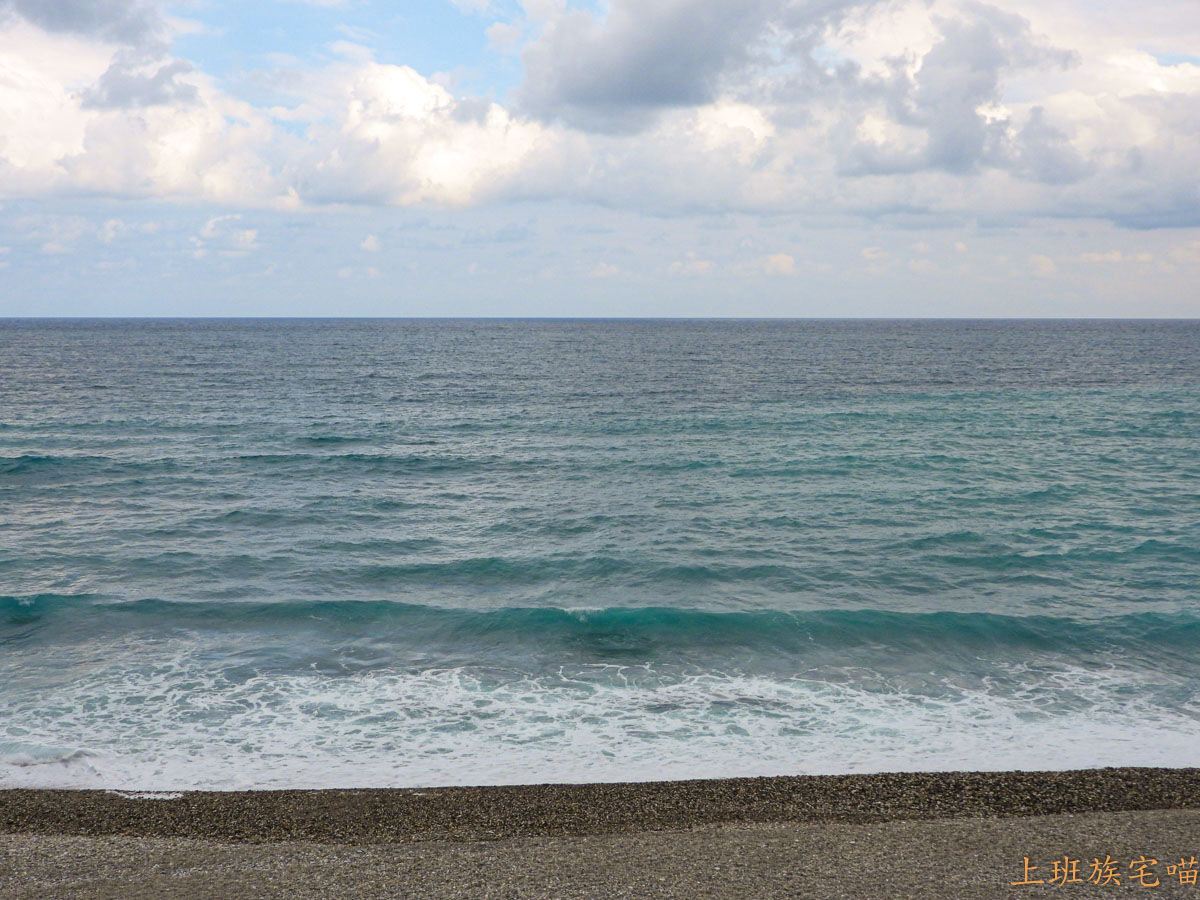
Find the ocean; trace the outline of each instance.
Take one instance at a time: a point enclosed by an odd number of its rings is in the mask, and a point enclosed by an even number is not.
[[[0,325],[0,787],[96,787],[136,791],[576,782],[915,770],[1058,769],[1115,765],[1200,766],[1200,321],[1,320]]]

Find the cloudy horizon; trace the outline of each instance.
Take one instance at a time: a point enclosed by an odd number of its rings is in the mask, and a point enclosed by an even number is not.
[[[366,0],[284,0],[247,5],[221,0],[0,0],[0,315],[763,316],[1195,317],[1200,311],[1200,57],[1200,18],[1188,2],[907,0],[616,0],[601,4],[540,0],[436,0],[399,6]]]

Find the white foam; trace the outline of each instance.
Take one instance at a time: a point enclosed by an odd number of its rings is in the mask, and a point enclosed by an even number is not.
[[[1200,766],[1200,713],[1192,687],[1147,684],[1141,674],[1119,670],[1008,668],[997,682],[924,693],[847,678],[660,673],[649,667],[582,666],[535,678],[515,672],[453,668],[419,670],[382,669],[348,675],[311,674],[261,675],[234,682],[188,650],[150,667],[115,664],[96,677],[54,686],[51,704],[35,693],[7,692],[0,702],[0,745],[0,787],[94,787],[136,792],[212,789],[420,786],[645,780],[786,774],[999,769],[1065,769],[1115,765]],[[1174,691],[1175,705],[1158,702],[1156,691]]]
[[[106,792],[128,799],[147,800],[172,800],[177,799],[183,796],[183,792],[173,791],[132,791],[110,790]]]

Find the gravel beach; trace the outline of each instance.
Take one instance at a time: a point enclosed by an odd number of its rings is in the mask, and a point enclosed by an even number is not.
[[[1200,769],[1108,769],[1071,772],[902,774],[744,779],[658,783],[338,791],[188,792],[171,799],[146,799],[99,791],[0,791],[0,898],[357,897],[616,897],[1019,897],[1066,889],[1074,896],[1110,896],[1153,887],[1151,896],[1200,897],[1200,886],[1184,883],[1167,868],[1200,853]],[[1088,882],[1092,859],[1117,861],[1121,886]],[[1081,859],[1078,883],[1050,885],[1054,860]],[[1132,876],[1130,864],[1139,857],[1158,860],[1142,881]],[[1018,885],[1026,856],[1038,868],[1027,877],[1047,884]]]

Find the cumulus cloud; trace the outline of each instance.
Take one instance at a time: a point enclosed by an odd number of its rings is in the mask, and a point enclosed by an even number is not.
[[[1027,263],[1030,274],[1040,278],[1050,278],[1057,274],[1058,268],[1055,262],[1047,256],[1042,254],[1033,254],[1029,256]]]
[[[375,267],[357,267],[347,266],[339,268],[337,272],[338,277],[344,280],[357,279],[365,279],[372,280],[380,277],[381,271]]]
[[[130,235],[149,235],[157,233],[160,227],[157,222],[129,223],[117,218],[109,218],[101,225],[97,232],[98,239],[105,244],[111,244]]]
[[[599,13],[558,6],[545,13],[541,32],[524,50],[525,80],[517,96],[522,108],[546,120],[590,132],[587,181],[573,185],[578,193],[605,202],[654,202],[673,207],[844,211],[871,215],[892,209],[941,214],[1106,216],[1130,225],[1182,224],[1200,214],[1200,196],[1185,184],[1183,168],[1200,162],[1200,139],[1179,119],[1180,109],[1195,110],[1200,81],[1175,72],[1165,82],[1155,61],[1117,95],[1082,96],[1072,79],[1094,91],[1097,61],[1069,44],[1073,29],[1048,16],[1042,22],[1060,27],[1047,35],[1025,14],[981,2],[835,0],[819,4],[764,0],[733,6],[709,0],[646,3],[618,0]],[[1168,133],[1177,155],[1186,132],[1184,162],[1163,152]],[[1139,176],[1152,155],[1156,173],[1146,185]],[[1140,96],[1129,87],[1140,82],[1149,92]],[[736,109],[741,128],[729,121]]]
[[[330,68],[311,83],[310,106],[315,110],[308,134],[310,144],[294,177],[299,197],[312,202],[351,202],[408,205],[460,206],[500,197],[553,175],[559,136],[537,123],[521,120],[494,102],[462,100],[408,67],[369,62]]]
[[[894,60],[889,77],[864,79],[857,85],[864,106],[855,141],[850,146],[841,170],[849,174],[895,174],[935,168],[958,174],[972,172],[985,163],[1003,166],[1012,153],[1009,114],[1001,105],[1004,74],[1026,68],[1069,65],[1076,59],[1070,51],[1051,47],[1032,33],[1029,22],[1020,16],[980,3],[967,3],[955,17],[935,17],[940,37],[913,67]],[[1017,139],[1018,151],[1030,171],[1040,171],[1048,148],[1064,156],[1063,135],[1045,121],[1040,107],[1034,111]],[[1068,168],[1046,161],[1046,171]],[[872,92],[878,96],[877,103],[870,103]]]
[[[1075,257],[1075,261],[1094,264],[1113,263],[1147,263],[1152,262],[1154,258],[1152,254],[1145,252],[1132,253],[1119,250],[1112,250],[1103,252],[1086,252]]]
[[[598,262],[589,271],[587,277],[595,279],[600,279],[616,277],[621,271],[620,267],[614,264],[603,262]]]
[[[192,72],[194,67],[186,60],[171,60],[147,67],[134,61],[116,62],[105,71],[96,83],[82,92],[82,104],[84,108],[113,108],[196,103],[200,96],[196,86],[179,80],[179,76]]]
[[[15,227],[25,240],[40,246],[41,253],[55,255],[71,253],[75,251],[79,240],[93,231],[92,225],[82,216],[41,215],[23,216],[15,222]]]
[[[768,275],[780,275],[789,276],[796,273],[796,261],[792,255],[784,253],[768,255],[761,261],[762,271]]]
[[[161,42],[165,27],[163,19],[154,5],[143,0],[0,0],[0,19],[6,16],[19,15],[34,25],[53,33],[63,33],[93,38],[113,43],[139,46]]]
[[[258,230],[235,227],[243,218],[241,214],[226,214],[209,218],[196,235],[189,240],[193,247],[191,256],[196,259],[202,259],[212,250],[225,257],[245,257],[252,251],[259,249]]]
[[[77,35],[90,20],[85,18],[68,29],[66,19],[53,19],[61,27],[46,29],[12,15],[0,32],[0,61],[6,76],[0,80],[0,115],[6,124],[0,131],[0,191],[11,196],[35,196],[46,193],[100,194],[129,197],[224,199],[260,204],[278,188],[260,151],[277,140],[266,115],[214,89],[209,80],[181,61],[142,62],[154,53]],[[132,37],[142,33],[126,25]]]
[[[525,49],[523,56],[526,71],[521,100],[529,109],[548,117],[560,116],[578,125],[608,130],[631,130],[644,126],[652,112],[662,107],[698,105],[714,99],[722,72],[745,62],[777,3],[761,0],[732,4],[721,0],[668,0],[656,3],[615,0],[603,18],[582,9],[564,9],[546,23],[540,36]]]
[[[712,275],[715,270],[713,261],[701,258],[694,252],[688,252],[684,259],[674,261],[668,266],[667,274],[673,276],[684,276],[691,277]]]
[[[1083,156],[1063,129],[1048,122],[1043,107],[1035,105],[1005,151],[1011,170],[1020,177],[1049,184],[1070,184],[1076,182],[1095,170],[1095,164]]]
[[[1171,248],[1169,252],[1169,257],[1173,262],[1181,264],[1189,264],[1200,263],[1200,241],[1192,241],[1192,242],[1176,245]]]
[[[288,205],[300,202],[456,206],[514,193],[547,190],[546,177],[555,171],[556,135],[539,124],[518,119],[496,103],[460,99],[410,68],[357,60],[334,64],[297,84],[301,104],[278,115],[304,129],[303,136],[281,130],[272,120],[277,114],[231,98],[184,60],[141,63],[120,48],[114,50],[20,23],[0,35],[0,58],[9,77],[0,82],[0,109],[14,126],[0,131],[0,191],[19,196],[48,191],[205,199],[251,205]]]
[[[998,0],[999,6],[965,0],[655,0],[614,0],[597,13],[552,0],[524,0],[522,17],[490,25],[492,42],[523,47],[524,78],[511,104],[457,95],[439,78],[380,60],[361,44],[334,43],[338,59],[307,70],[297,63],[257,76],[278,104],[268,108],[241,101],[194,63],[170,55],[169,28],[153,5],[134,0],[0,0],[0,116],[0,192],[13,196],[76,193],[263,206],[339,204],[457,207],[520,199],[563,198],[657,211],[732,210],[1014,222],[1033,217],[1102,217],[1131,227],[1200,224],[1200,129],[1200,66],[1139,48],[1168,45],[1173,37],[1163,0],[1133,38],[1104,32],[1070,1]],[[696,267],[684,258],[677,275]]]

